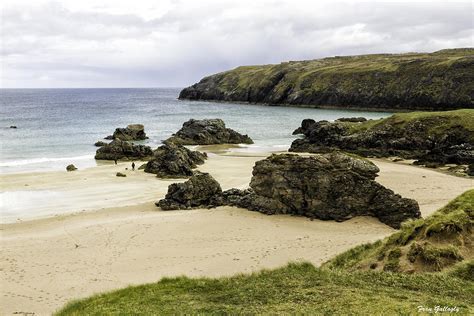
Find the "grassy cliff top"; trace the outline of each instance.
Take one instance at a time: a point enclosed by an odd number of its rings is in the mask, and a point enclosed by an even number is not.
[[[99,295],[69,303],[56,315],[149,314],[159,315],[178,314],[291,314],[360,315],[417,314],[419,306],[458,306],[460,314],[472,314],[474,303],[474,262],[464,260],[472,257],[472,236],[474,189],[457,198],[428,218],[409,222],[398,232],[383,241],[355,248],[338,256],[320,269],[308,263],[296,263],[274,270],[214,279],[206,278],[165,278],[158,282],[124,289]],[[398,271],[407,271],[405,265],[410,259],[409,251],[414,243],[422,246],[411,254],[416,259],[410,268],[419,271],[444,271],[433,273],[406,274]],[[375,261],[379,265],[374,269],[369,268]]]
[[[182,90],[180,94],[180,99],[239,101],[259,103],[319,106],[405,110],[421,109],[428,110],[444,110],[464,108],[474,108],[474,48],[464,48],[462,49],[449,49],[431,53],[379,54],[352,56],[339,56],[312,60],[283,62],[279,64],[247,66],[243,66],[203,78],[200,82]]]
[[[420,122],[426,124],[428,127],[428,136],[435,136],[446,133],[449,130],[455,128],[462,128],[472,133],[473,140],[474,142],[474,109],[462,109],[458,110],[437,112],[416,112],[398,113],[394,114],[389,117],[376,120],[370,120],[360,123],[345,122],[342,124],[349,126],[352,133],[355,133],[367,130],[382,128],[387,125],[391,125],[395,128],[403,129],[409,124]]]

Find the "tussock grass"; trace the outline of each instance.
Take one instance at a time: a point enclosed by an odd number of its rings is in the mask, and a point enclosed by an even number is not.
[[[246,275],[240,275],[228,278],[210,279],[206,278],[192,279],[184,277],[164,279],[156,283],[127,288],[70,303],[56,315],[133,315],[210,314],[215,315],[238,314],[247,314],[286,315],[291,314],[344,315],[374,315],[415,314],[419,305],[431,306],[438,305],[459,306],[463,315],[472,312],[474,283],[458,278],[454,275],[436,274],[411,275],[381,272],[352,272],[319,269],[308,263],[293,263],[283,268]]]

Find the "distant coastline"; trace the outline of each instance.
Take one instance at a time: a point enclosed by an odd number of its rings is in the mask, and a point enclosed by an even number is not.
[[[178,98],[190,100],[241,102],[274,105],[380,111],[388,110],[394,112],[420,110],[430,111],[449,110],[464,108],[474,108],[474,101],[471,93],[474,88],[474,48],[448,49],[430,53],[382,54],[336,57],[313,60],[283,62],[275,65],[243,66],[206,77],[197,83],[182,90]]]

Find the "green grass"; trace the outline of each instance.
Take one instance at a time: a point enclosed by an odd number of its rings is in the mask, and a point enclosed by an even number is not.
[[[341,123],[349,127],[349,133],[351,134],[379,128],[389,125],[399,129],[404,129],[409,124],[417,123],[421,122],[428,125],[428,136],[438,136],[445,133],[450,129],[461,127],[474,134],[474,109],[461,109],[459,110],[436,112],[419,112],[397,113],[389,117],[376,120],[369,120],[365,122],[359,123],[345,122]]]
[[[433,271],[440,271],[451,267],[464,259],[470,260],[474,258],[474,251],[473,247],[474,241],[473,233],[474,223],[474,190],[469,190],[464,193],[425,219],[410,220],[404,223],[399,231],[381,241],[356,247],[337,256],[323,265],[331,269],[358,270],[380,270],[414,272]]]
[[[358,315],[408,315],[417,313],[417,305],[430,306],[441,305],[458,306],[463,314],[473,313],[474,299],[474,283],[458,278],[453,274],[433,274],[411,275],[381,272],[361,272],[351,273],[338,270],[329,270],[319,269],[307,263],[298,263],[274,270],[261,272],[250,275],[241,275],[228,278],[210,279],[205,278],[193,279],[182,277],[162,280],[156,283],[127,288],[70,303],[56,315],[149,315],[206,314],[218,315],[235,314],[262,314],[273,315],[277,314]]]

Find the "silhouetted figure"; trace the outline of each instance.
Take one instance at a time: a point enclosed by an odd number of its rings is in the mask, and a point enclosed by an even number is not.
[[[117,165],[117,159],[114,159],[115,165]]]
[[[133,161],[131,167],[132,165],[132,171],[136,170],[135,169],[135,164]]]

